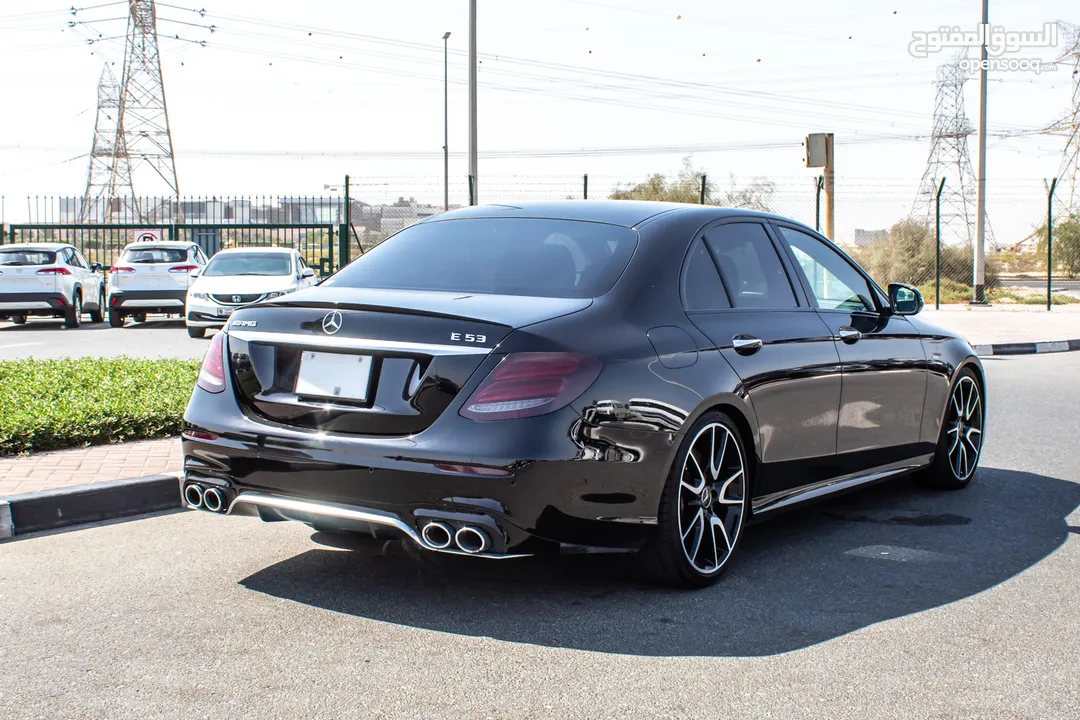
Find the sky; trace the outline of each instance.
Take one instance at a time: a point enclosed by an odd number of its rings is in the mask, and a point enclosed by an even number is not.
[[[947,25],[973,31],[981,18],[979,0],[730,3],[704,0],[478,0],[480,202],[580,196],[585,172],[594,198],[655,173],[675,173],[686,155],[721,188],[765,177],[776,184],[773,210],[813,223],[815,170],[804,167],[802,141],[808,132],[835,132],[837,234],[887,227],[910,211],[929,153],[937,66],[951,58],[949,49],[918,59],[908,51],[914,34]],[[464,0],[341,1],[175,0],[157,5],[162,64],[181,194],[193,196],[327,195],[336,192],[349,173],[355,197],[374,203],[405,197],[442,204],[443,34],[450,31],[448,72],[451,202],[466,202],[468,3]],[[0,73],[5,99],[0,116],[0,191],[4,221],[18,223],[41,215],[44,196],[80,196],[84,189],[94,125],[97,81],[105,61],[121,76],[126,4],[93,0],[71,12],[71,0],[0,0]],[[991,72],[989,85],[988,214],[997,242],[1011,245],[1040,223],[1045,202],[1043,180],[1058,173],[1065,137],[1037,133],[1070,111],[1072,67],[1052,72]],[[991,0],[991,22],[1010,30],[1034,31],[1057,19],[1080,24],[1080,6],[1073,0]],[[965,85],[967,117],[978,122],[978,83],[975,77]],[[1053,61],[1068,39],[1057,48],[1024,48],[1015,55]],[[154,194],[154,184],[136,176],[138,194]],[[971,161],[977,163],[977,141],[970,137]]]

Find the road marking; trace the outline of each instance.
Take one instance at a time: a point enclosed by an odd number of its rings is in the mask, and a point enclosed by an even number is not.
[[[5,350],[15,348],[33,346],[45,344],[42,342],[31,342],[29,343],[22,343],[6,345],[0,346],[0,350]]]

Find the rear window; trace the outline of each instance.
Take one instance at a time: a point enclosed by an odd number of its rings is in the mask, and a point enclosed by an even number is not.
[[[7,250],[0,250],[0,266],[16,266],[49,265],[55,264],[56,256],[55,252],[43,250],[13,249]]]
[[[267,276],[281,276],[291,274],[291,265],[289,257],[285,255],[262,253],[233,253],[225,255],[218,255],[211,259],[202,276],[229,276],[244,275]]]
[[[122,258],[122,262],[133,264],[179,263],[187,260],[187,250],[183,248],[140,247],[126,248]]]
[[[626,268],[637,242],[636,232],[628,228],[596,223],[549,219],[474,219],[437,221],[412,225],[360,257],[323,284],[341,287],[445,291],[469,293],[569,298],[594,298],[609,291]]]

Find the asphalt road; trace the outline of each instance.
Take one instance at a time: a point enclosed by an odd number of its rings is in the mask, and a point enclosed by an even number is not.
[[[205,339],[193,339],[188,336],[182,319],[167,319],[163,316],[152,316],[149,322],[135,324],[130,319],[124,328],[111,328],[108,323],[90,324],[87,317],[79,329],[65,329],[62,320],[30,318],[25,326],[16,326],[6,320],[0,320],[0,361],[23,358],[100,357],[126,356],[148,358],[180,358],[201,359],[213,333],[209,330]]]
[[[638,581],[629,562],[613,556],[495,562],[452,558],[361,542],[346,550],[303,526],[185,512],[0,543],[0,705],[6,718],[297,718],[1039,718],[1078,718],[1080,689],[1076,649],[1080,640],[1080,474],[1076,460],[1080,422],[1080,353],[1057,355],[987,359],[990,407],[983,467],[971,487],[959,493],[928,492],[901,481],[751,527],[726,577],[712,589],[689,593],[656,588]]]

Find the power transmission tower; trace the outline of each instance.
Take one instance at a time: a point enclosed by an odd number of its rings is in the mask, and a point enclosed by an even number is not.
[[[85,193],[79,211],[79,221],[83,223],[94,221],[107,221],[110,215],[118,209],[113,203],[118,184],[130,195],[131,181],[126,150],[117,132],[120,101],[120,86],[110,69],[109,64],[105,62],[97,88],[97,111]]]
[[[156,10],[154,0],[129,0],[123,76],[120,89],[116,147],[125,149],[129,162],[129,174],[127,180],[114,170],[111,196],[116,198],[116,192],[130,188],[136,214],[142,221],[157,213],[158,208],[142,207],[134,190],[135,186],[147,198],[156,196],[170,202],[179,195],[173,148],[168,119],[156,28]]]
[[[967,140],[975,131],[966,116],[963,87],[967,77],[959,62],[963,58],[959,57],[952,62],[938,67],[935,82],[937,88],[933,120],[932,145],[925,170],[911,214],[912,218],[933,226],[935,219],[935,199],[941,177],[947,180],[941,196],[941,213],[942,243],[970,245],[976,241],[976,204],[977,179],[972,169]],[[990,246],[995,246],[988,222],[985,236]]]
[[[1066,48],[1056,61],[1060,65],[1071,68],[1072,76],[1072,97],[1071,108],[1064,118],[1048,128],[1046,132],[1066,135],[1067,139],[1058,176],[1059,182],[1055,198],[1065,214],[1080,213],[1080,26],[1058,22],[1062,35],[1070,39]]]

